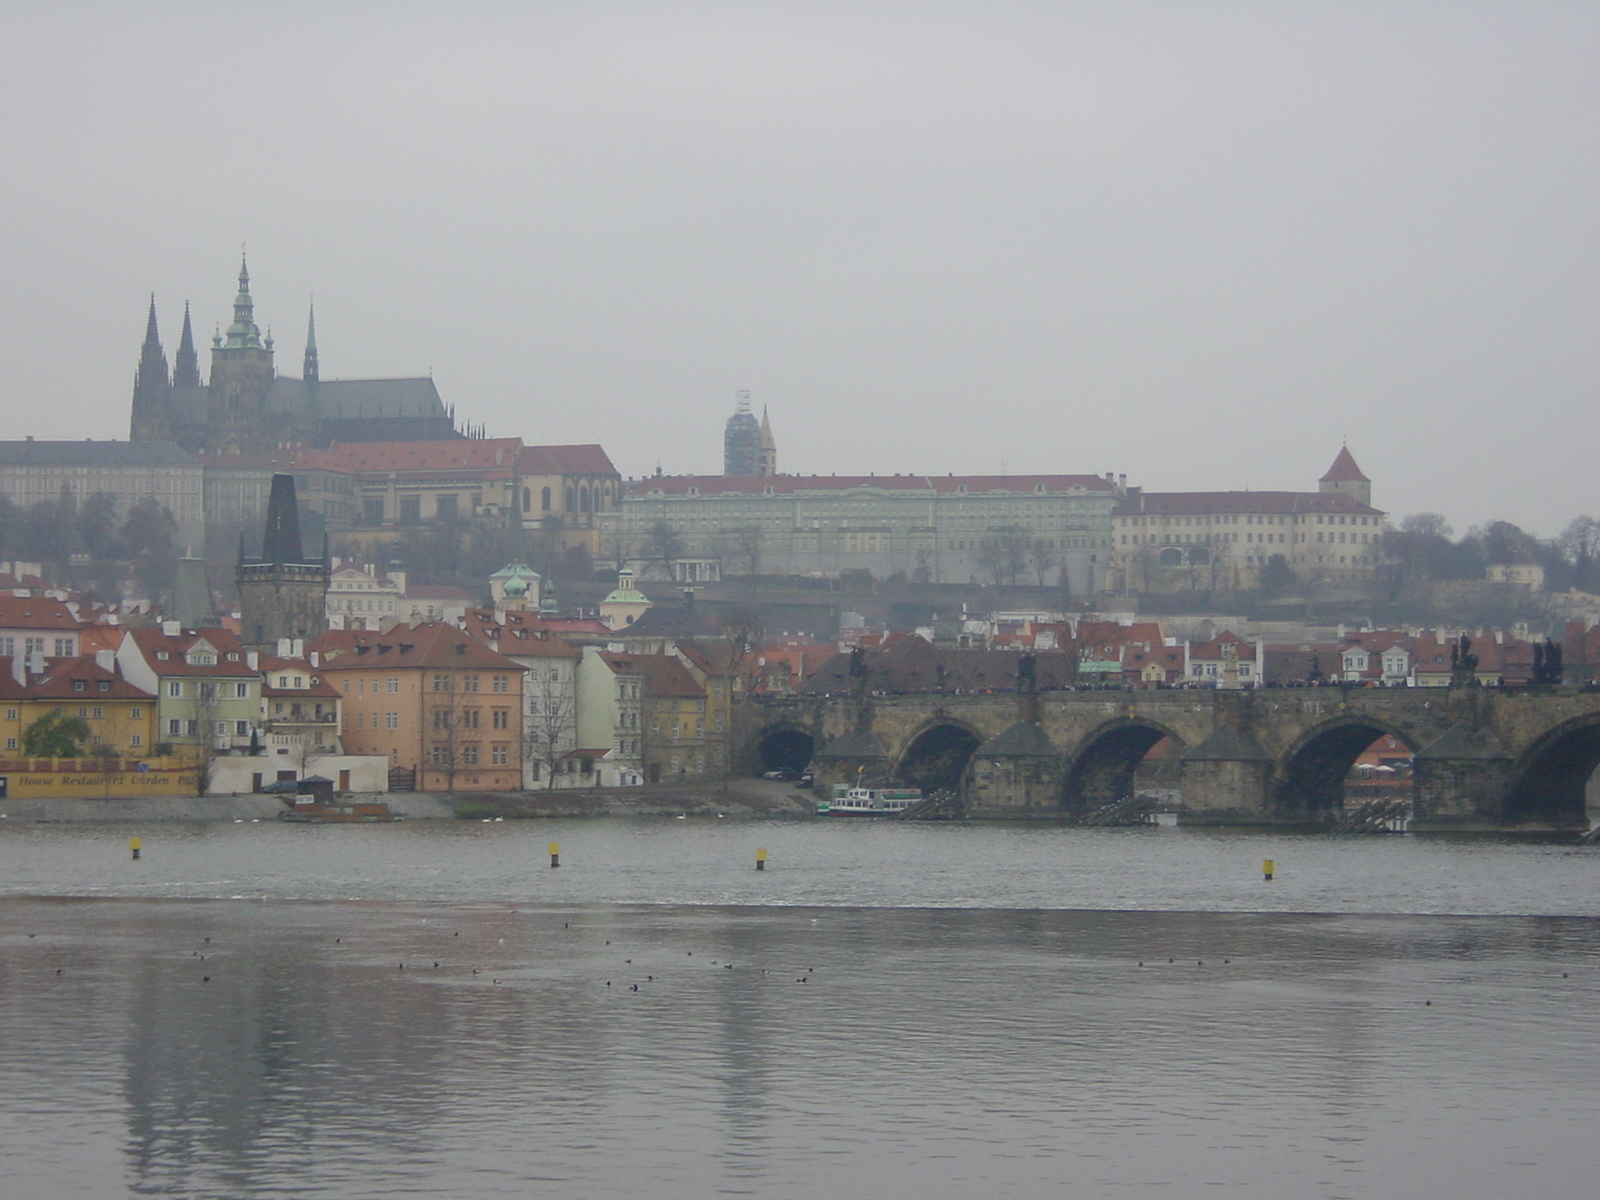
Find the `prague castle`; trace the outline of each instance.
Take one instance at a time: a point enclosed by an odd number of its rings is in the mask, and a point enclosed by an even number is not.
[[[189,312],[186,305],[180,341],[171,373],[158,331],[155,301],[153,296],[134,384],[130,436],[134,442],[173,442],[192,452],[212,454],[264,454],[288,445],[324,448],[335,442],[411,441],[452,439],[461,436],[430,377],[327,381],[321,380],[313,312],[310,316],[301,374],[298,379],[277,374],[273,340],[256,325],[247,268],[242,261],[232,323],[213,338],[209,381],[202,381]]]

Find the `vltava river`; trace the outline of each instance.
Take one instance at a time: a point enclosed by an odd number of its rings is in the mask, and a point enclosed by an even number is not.
[[[1561,846],[1418,839],[1267,838],[1171,830],[1019,830],[838,823],[751,824],[700,820],[319,828],[267,826],[0,827],[0,1195],[26,1197],[759,1197],[970,1196],[1591,1197],[1587,1149],[1600,1109],[1589,1044],[1600,987],[1600,852]],[[562,842],[562,868],[548,868],[547,841]],[[143,859],[130,861],[127,836],[144,837]]]

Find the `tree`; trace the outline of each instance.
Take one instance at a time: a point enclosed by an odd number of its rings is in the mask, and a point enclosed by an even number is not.
[[[542,664],[527,670],[524,683],[524,759],[541,768],[546,788],[554,788],[557,774],[569,751],[575,748],[577,707],[575,679],[558,665]]]
[[[1556,540],[1558,548],[1571,567],[1573,586],[1582,590],[1591,590],[1599,581],[1597,569],[1600,565],[1600,522],[1589,516],[1578,516],[1570,522]]]
[[[730,532],[727,560],[731,569],[729,573],[754,576],[760,573],[763,544],[763,533],[759,526],[748,525],[735,528]]]
[[[1047,575],[1059,565],[1060,559],[1054,548],[1052,540],[1043,538],[1034,538],[1028,544],[1028,563],[1036,577],[1038,587],[1044,587]]]
[[[1277,553],[1270,556],[1260,572],[1259,585],[1264,598],[1275,598],[1281,595],[1297,582],[1297,577],[1283,554]]]
[[[657,520],[647,532],[644,540],[643,553],[647,564],[659,564],[662,568],[666,579],[674,579],[674,564],[683,554],[683,539],[666,520]]]
[[[176,540],[177,524],[171,512],[153,497],[148,497],[131,506],[119,532],[120,539],[135,564],[134,575],[152,599],[170,588],[176,572],[177,554]]]
[[[117,539],[116,514],[116,498],[105,491],[95,491],[84,503],[77,513],[76,530],[79,541],[92,559],[107,559],[119,557],[123,551]]]
[[[91,735],[90,727],[85,720],[52,712],[42,715],[27,727],[23,736],[23,752],[30,757],[78,757],[81,743],[88,740]]]
[[[1008,582],[1014,586],[1018,576],[1028,563],[1029,541],[1026,531],[1014,526],[990,530],[980,541],[978,559],[980,566],[991,575],[996,586]]]
[[[718,623],[725,654],[724,666],[734,695],[746,695],[760,688],[762,672],[756,651],[765,633],[765,623],[754,613],[745,608],[736,608],[729,611]]]

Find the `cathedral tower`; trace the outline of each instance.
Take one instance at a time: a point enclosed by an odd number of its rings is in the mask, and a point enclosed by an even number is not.
[[[242,258],[233,321],[224,335],[218,334],[213,343],[209,397],[208,444],[205,448],[213,453],[260,453],[275,449],[279,440],[263,417],[268,393],[274,378],[272,338],[264,338],[254,320],[247,265]]]
[[[280,638],[312,639],[326,631],[326,596],[330,571],[325,549],[322,561],[310,561],[302,548],[293,476],[277,473],[272,478],[261,556],[251,559],[244,554],[242,534],[236,581],[241,603],[241,640],[249,647],[272,651]]]
[[[137,441],[168,440],[172,437],[171,407],[172,389],[167,360],[159,337],[155,300],[153,294],[150,300],[146,332],[135,377],[129,439]]]
[[[728,419],[725,429],[724,450],[724,475],[730,477],[752,477],[761,475],[763,442],[761,428],[751,411],[750,392],[741,390],[737,394],[736,413]]]

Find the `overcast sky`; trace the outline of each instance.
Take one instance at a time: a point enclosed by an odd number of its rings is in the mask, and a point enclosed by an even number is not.
[[[1458,527],[1504,517],[1548,537],[1578,513],[1600,514],[1597,413],[1600,245],[1600,5],[1516,3],[612,3],[56,3],[0,6],[0,351],[6,364],[4,438],[126,437],[131,382],[152,290],[170,359],[187,299],[203,343],[229,316],[240,245],[247,242],[258,321],[273,328],[284,373],[298,375],[308,298],[315,293],[323,378],[432,374],[462,419],[532,442],[601,442],[623,474],[720,472],[722,426],[741,387],[770,410],[784,472],[1118,472],[1150,490],[1312,488],[1345,439],[1374,483],[1374,501],[1396,515],[1438,509]]]

